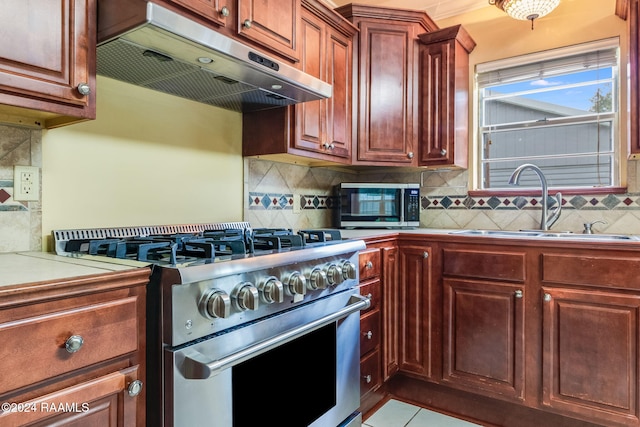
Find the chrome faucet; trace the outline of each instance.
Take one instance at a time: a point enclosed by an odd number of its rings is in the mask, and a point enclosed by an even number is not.
[[[548,187],[546,179],[540,168],[532,164],[524,164],[515,169],[508,181],[509,185],[519,185],[520,177],[521,173],[526,170],[529,169],[535,172],[538,176],[541,182],[542,192],[542,214],[540,224],[540,229],[546,231],[550,229],[560,216],[562,205],[562,196],[560,192],[556,193],[555,198],[557,202],[557,206],[552,211],[551,215],[549,215],[548,208]]]

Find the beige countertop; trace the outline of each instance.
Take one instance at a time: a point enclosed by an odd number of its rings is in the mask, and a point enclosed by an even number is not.
[[[422,228],[418,228],[414,229],[340,229],[341,237],[348,239],[361,239],[382,237],[387,235],[404,234],[445,234],[456,230],[446,229]]]
[[[17,253],[0,253],[0,286],[5,286],[50,281],[75,277],[107,273],[117,271],[122,271],[140,267],[142,263],[112,263],[101,261],[60,256],[51,253],[37,252],[21,252]]]

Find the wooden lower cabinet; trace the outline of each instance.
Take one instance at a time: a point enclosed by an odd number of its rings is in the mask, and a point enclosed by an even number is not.
[[[0,383],[0,403],[9,404],[7,412],[4,406],[0,412],[0,426],[122,426],[133,427],[145,425],[145,322],[146,286],[149,276],[149,269],[137,269],[121,272],[29,285],[0,287],[0,359],[2,363],[2,379]]]
[[[432,249],[429,245],[409,243],[400,245],[399,250],[399,275],[398,306],[401,307],[399,315],[399,371],[427,380],[433,380],[440,369],[440,362],[436,356],[440,347],[438,343],[440,324],[438,319],[440,311],[437,307],[435,302],[438,297],[438,292],[435,288],[436,284],[432,277],[433,265]]]
[[[591,420],[597,420],[608,425],[639,425],[639,402],[640,378],[638,370],[638,351],[640,343],[640,295],[632,295],[610,292],[585,292],[581,290],[557,288],[543,288],[543,373],[542,404],[555,411]]]
[[[383,354],[397,353],[399,370],[384,379],[382,389],[394,397],[455,414],[481,424],[524,427],[545,425],[580,426],[640,426],[640,250],[634,245],[600,243],[585,247],[584,242],[514,240],[483,238],[465,238],[437,235],[431,236],[400,234],[397,247],[398,289],[392,296],[383,291],[382,306],[387,307],[394,295],[397,318],[393,318],[393,310],[384,310],[385,330],[397,330],[398,341],[383,340]]]
[[[524,351],[525,347],[523,290],[521,286],[511,284],[449,279],[444,278],[443,283],[444,292],[443,325],[443,383],[503,399],[524,400]]]

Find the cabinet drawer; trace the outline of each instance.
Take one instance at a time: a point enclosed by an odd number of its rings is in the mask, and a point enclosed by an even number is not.
[[[360,291],[361,295],[366,296],[370,295],[371,305],[367,310],[363,311],[364,312],[376,310],[379,308],[380,302],[381,285],[380,280],[374,280],[363,284],[360,287]]]
[[[138,347],[137,318],[138,298],[134,296],[110,301],[16,320],[0,324],[0,340],[3,344],[0,357],[3,362],[3,380],[0,387],[0,393],[4,393],[97,363],[136,351]],[[71,353],[65,347],[71,336],[81,337],[83,345],[75,352]]]
[[[521,283],[525,281],[525,254],[513,252],[495,252],[449,249],[443,250],[443,275],[452,276],[485,279],[490,279],[510,281]]]
[[[381,383],[381,371],[380,352],[376,350],[361,360],[360,367],[361,378],[360,383],[360,394],[361,396],[378,387]]]
[[[364,280],[368,278],[380,276],[380,251],[378,248],[365,250],[360,252],[359,257],[359,270],[360,280]]]
[[[380,344],[380,312],[378,310],[362,316],[361,321],[361,325],[360,354],[361,356],[374,349]]]
[[[640,288],[640,265],[638,257],[632,256],[616,256],[559,254],[543,253],[542,258],[542,280],[547,283],[555,283],[590,286],[636,289]]]

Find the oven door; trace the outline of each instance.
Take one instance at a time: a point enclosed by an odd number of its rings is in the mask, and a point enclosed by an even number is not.
[[[240,427],[263,425],[286,425],[290,427],[322,427],[343,425],[359,407],[359,334],[360,330],[359,311],[369,306],[369,300],[350,290],[311,303],[238,329],[193,344],[165,350],[165,426]]]

